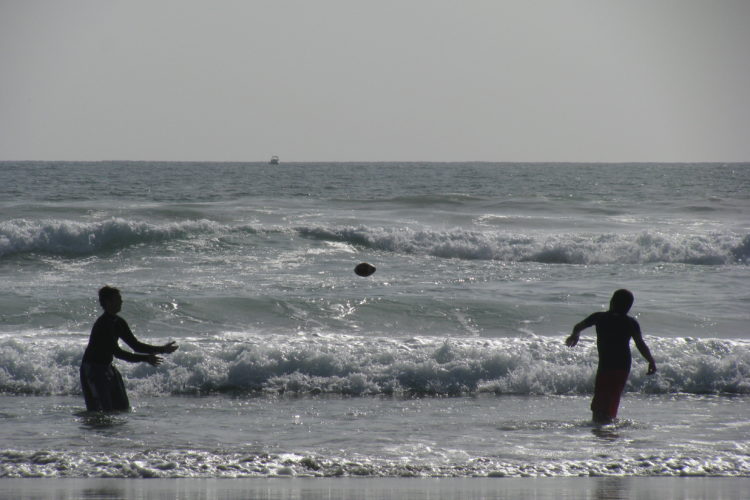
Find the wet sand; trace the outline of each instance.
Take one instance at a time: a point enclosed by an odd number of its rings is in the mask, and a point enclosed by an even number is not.
[[[58,500],[86,499],[109,500],[123,499],[134,500],[170,499],[193,500],[252,499],[314,500],[449,499],[573,499],[612,500],[637,499],[641,500],[698,499],[732,500],[746,498],[750,488],[750,478],[686,478],[628,477],[553,478],[465,478],[459,479],[365,478],[177,479],[52,479],[37,478],[17,479],[0,478],[0,499],[29,500],[53,499]]]

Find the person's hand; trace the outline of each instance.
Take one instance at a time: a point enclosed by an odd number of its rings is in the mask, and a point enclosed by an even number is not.
[[[652,375],[657,372],[657,370],[655,362],[651,361],[653,362],[649,362],[648,370],[647,371],[647,375]]]
[[[154,354],[148,354],[146,358],[146,363],[147,361],[150,365],[155,367],[159,365],[163,362],[163,358],[160,357]]]
[[[171,353],[177,350],[178,346],[176,345],[175,341],[172,341],[162,346],[162,352],[165,353]]]
[[[571,334],[565,341],[565,344],[569,347],[573,347],[578,343],[579,339],[579,335],[575,334]]]

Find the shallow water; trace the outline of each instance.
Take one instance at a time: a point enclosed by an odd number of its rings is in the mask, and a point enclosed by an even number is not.
[[[0,452],[0,463],[6,477],[338,477],[342,476],[369,477],[563,477],[611,475],[666,476],[747,476],[750,470],[749,418],[750,400],[746,395],[732,398],[716,396],[628,395],[621,409],[621,418],[614,425],[596,426],[583,416],[589,398],[580,396],[506,396],[394,398],[378,397],[231,397],[227,396],[138,398],[134,412],[103,415],[84,412],[77,397],[1,397],[2,440],[11,451]]]

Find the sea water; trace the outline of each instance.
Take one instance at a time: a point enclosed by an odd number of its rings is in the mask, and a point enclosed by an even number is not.
[[[3,162],[0,173],[0,477],[388,477],[665,476],[750,476],[750,164],[707,164],[281,163],[187,163],[123,162],[75,163]],[[141,341],[158,344],[173,340],[180,346],[160,367],[118,361],[134,408],[126,413],[86,413],[77,372],[91,327],[100,312],[95,292],[106,284],[122,289],[123,315]],[[637,297],[633,309],[660,370],[650,377],[637,350],[617,423],[602,427],[591,424],[589,408],[597,359],[592,329],[573,350],[563,344],[573,325],[592,312],[604,310],[614,289],[630,288]],[[377,273],[364,279],[352,273],[359,261],[376,265]]]

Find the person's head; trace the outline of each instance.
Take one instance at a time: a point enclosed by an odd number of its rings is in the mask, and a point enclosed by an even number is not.
[[[104,286],[98,291],[100,305],[107,313],[115,314],[121,310],[122,300],[120,292],[116,287]]]
[[[615,291],[611,299],[610,304],[610,311],[617,313],[623,314],[627,314],[631,307],[634,301],[634,297],[632,293],[625,289],[620,289]]]

